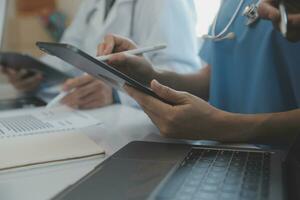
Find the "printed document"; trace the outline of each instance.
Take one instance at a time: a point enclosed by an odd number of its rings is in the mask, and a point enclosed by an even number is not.
[[[4,138],[8,138],[20,136],[25,136],[39,134],[43,133],[62,132],[70,131],[97,125],[101,125],[101,122],[90,116],[86,114],[81,111],[76,110],[63,106],[61,107],[57,107],[53,109],[38,108],[34,109],[30,109],[16,110],[4,112],[0,112],[0,139]]]

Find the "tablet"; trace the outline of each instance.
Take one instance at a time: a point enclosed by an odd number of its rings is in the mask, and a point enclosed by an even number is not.
[[[44,78],[45,83],[49,85],[53,85],[64,81],[70,77],[56,69],[46,64],[31,56],[24,54],[9,52],[0,52],[0,64],[4,67],[14,68],[19,69],[27,69],[29,72],[29,76],[33,74],[35,73],[33,72],[38,72],[42,74]]]
[[[158,96],[148,87],[118,70],[110,66],[106,63],[98,60],[77,48],[71,45],[67,44],[53,43],[37,42],[37,46],[43,51],[49,54],[57,57],[76,67],[85,72],[98,79],[100,79],[105,82],[109,85],[118,90],[124,91],[122,90],[125,83],[141,91],[166,103],[172,104],[163,99]]]
[[[16,109],[32,108],[37,107],[45,106],[47,104],[43,100],[37,97],[31,96],[33,97],[22,97],[14,99],[8,99],[0,100],[0,111]]]

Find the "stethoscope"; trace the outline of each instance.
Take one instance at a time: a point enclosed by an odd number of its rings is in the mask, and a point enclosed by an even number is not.
[[[211,35],[207,34],[202,37],[205,39],[207,39],[215,41],[215,42],[225,40],[227,39],[232,40],[236,38],[236,34],[233,32],[228,32],[229,29],[233,23],[236,19],[245,1],[246,0],[240,0],[240,1],[235,11],[230,19],[228,23],[220,33],[216,34],[216,26],[218,18],[218,14],[215,18],[212,25],[212,33]],[[260,0],[256,3],[253,3],[245,7],[244,11],[243,12],[243,16],[245,16],[247,18],[246,23],[247,26],[250,26],[256,23],[259,19],[258,10],[258,6],[260,2]]]
[[[130,25],[130,29],[129,36],[132,38],[134,34],[134,21],[136,9],[137,0],[133,0],[132,5],[131,18]],[[94,8],[88,13],[86,17],[85,22],[87,25],[90,24],[91,21],[93,17],[98,10],[99,9],[98,6],[94,7],[96,8]],[[98,3],[101,1],[99,0],[95,0],[95,5],[98,5]],[[119,0],[115,0],[117,1]]]

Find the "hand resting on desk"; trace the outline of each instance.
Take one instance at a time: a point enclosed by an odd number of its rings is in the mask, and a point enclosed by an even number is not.
[[[69,106],[73,108],[84,109],[91,109],[111,105],[113,102],[112,92],[112,88],[100,80],[96,79],[89,75],[82,75],[82,76],[67,80],[63,86],[63,90],[67,92],[73,90],[73,91],[62,100],[62,103]]]
[[[43,78],[42,74],[34,72],[30,72],[24,69],[17,70],[17,69],[2,67],[1,68],[1,72],[7,77],[9,82],[18,90],[22,92],[31,92],[37,89],[43,80]]]

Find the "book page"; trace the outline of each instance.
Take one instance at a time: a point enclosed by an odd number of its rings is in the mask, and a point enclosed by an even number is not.
[[[87,136],[78,132],[65,132],[63,133],[55,133],[49,134],[35,135],[28,137],[21,137],[0,139],[0,171],[5,170],[36,165],[41,164],[45,165],[54,163],[86,158],[94,156],[99,156],[104,154],[104,150],[92,140]]]

